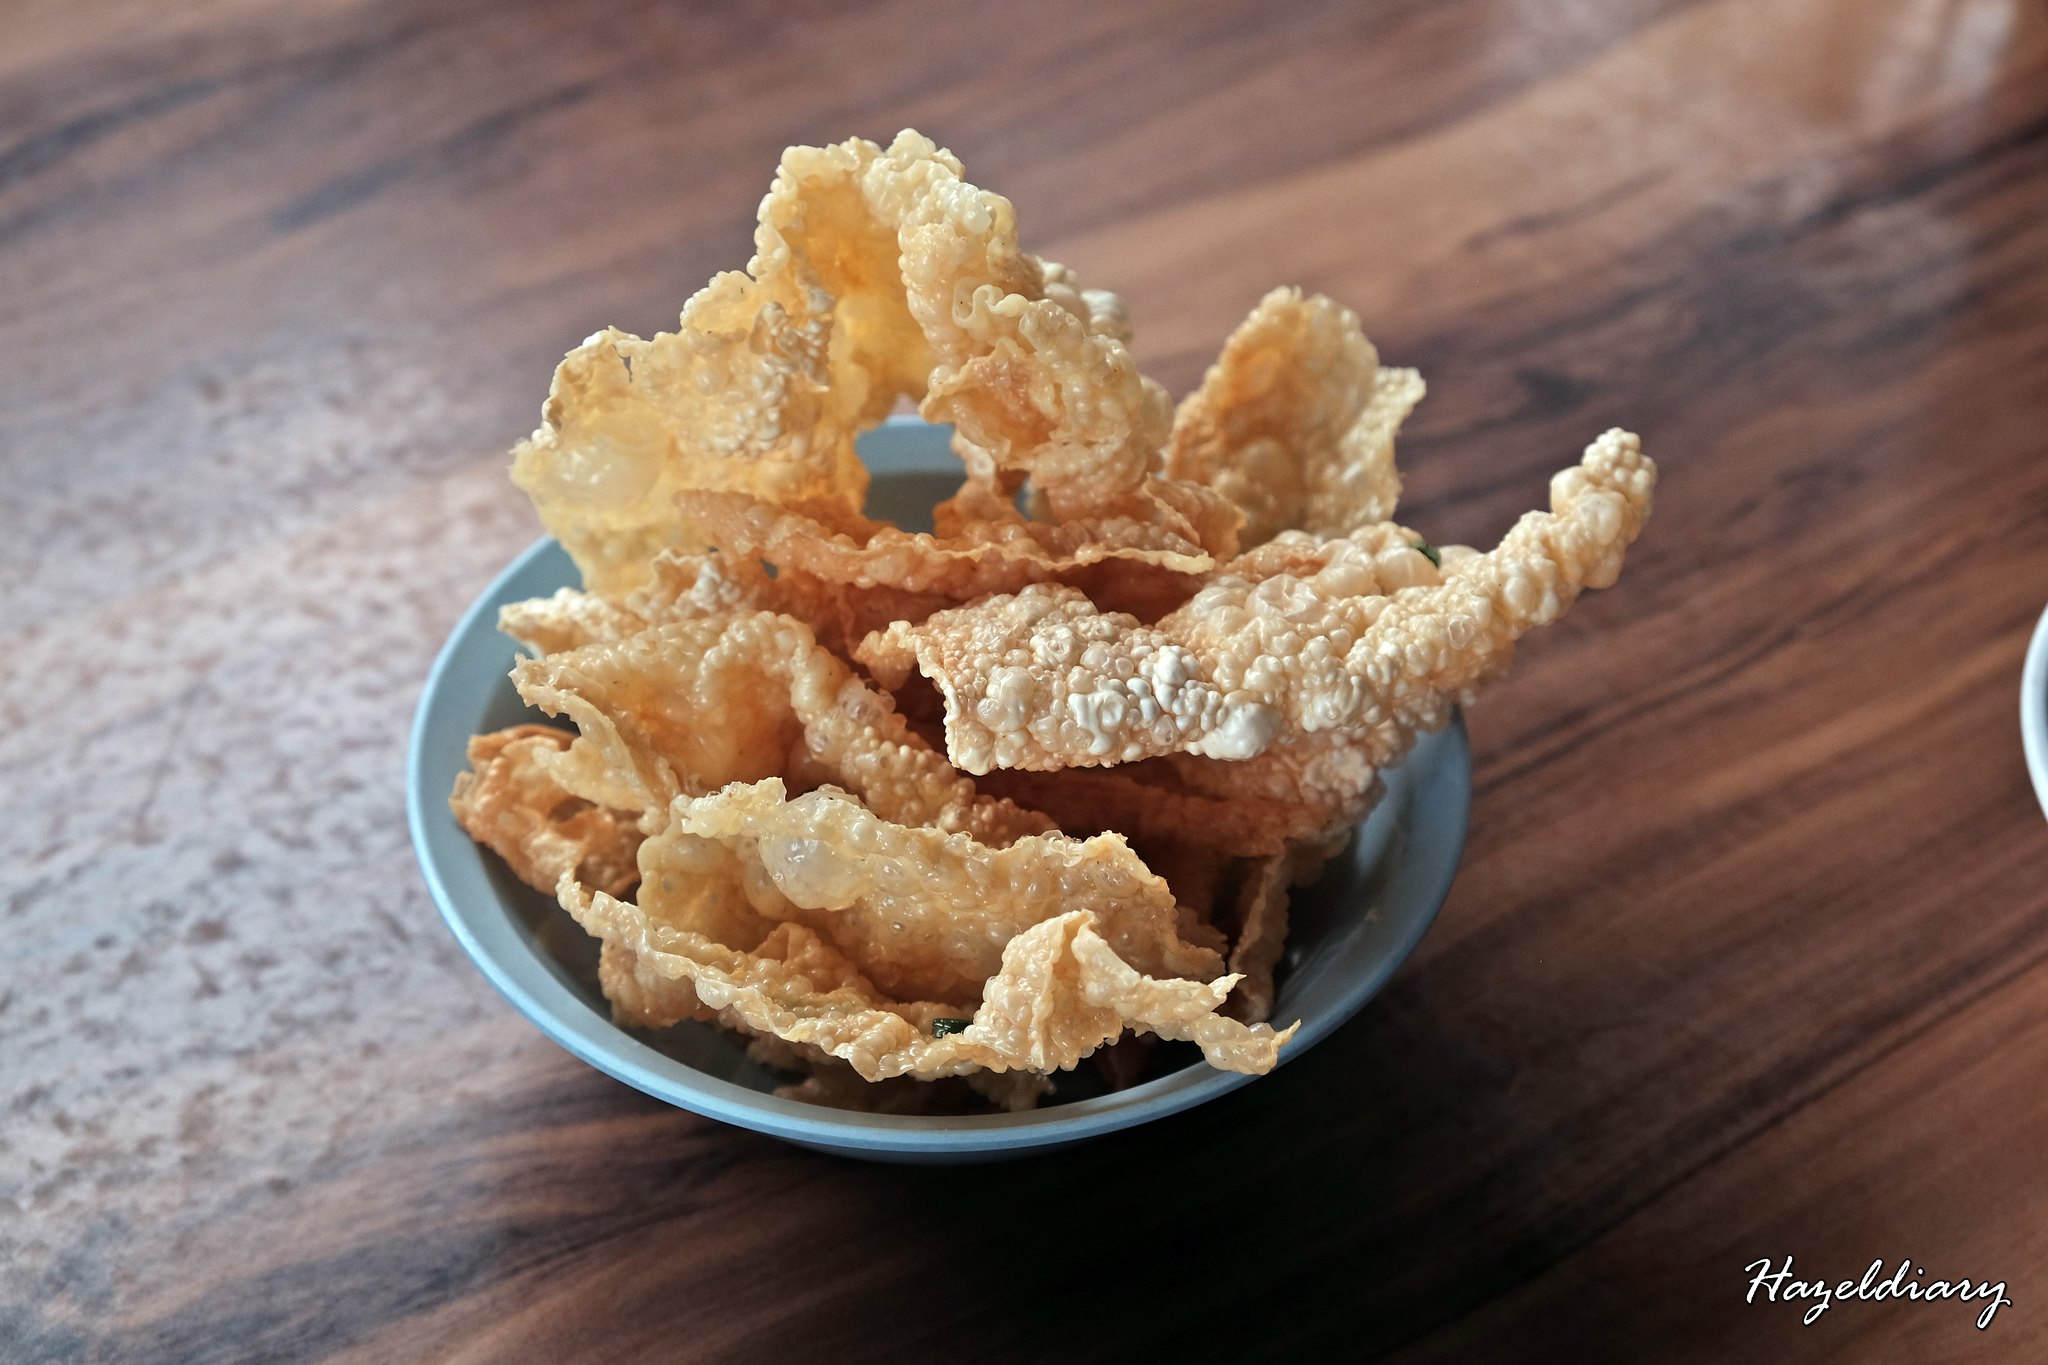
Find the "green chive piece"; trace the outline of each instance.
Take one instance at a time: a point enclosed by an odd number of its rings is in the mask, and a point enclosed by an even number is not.
[[[931,1031],[934,1037],[942,1037],[962,1033],[970,1027],[972,1021],[967,1019],[939,1017],[932,1019]]]
[[[1433,566],[1441,569],[1441,558],[1439,550],[1425,540],[1417,540],[1411,547],[1429,559]]]

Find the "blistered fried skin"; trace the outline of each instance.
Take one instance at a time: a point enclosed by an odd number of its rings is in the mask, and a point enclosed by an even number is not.
[[[1049,816],[1065,832],[1082,835],[1114,830],[1144,844],[1178,841],[1197,833],[1204,846],[1222,856],[1251,857],[1279,853],[1292,844],[1354,823],[1365,813],[1357,801],[1330,802],[1321,791],[1302,799],[1266,795],[1252,786],[1240,792],[1229,787],[1227,769],[1244,766],[1197,760],[1223,770],[1214,789],[1199,789],[1158,760],[1109,768],[1042,771],[997,768],[977,780],[979,789]],[[1372,774],[1368,767],[1364,787],[1371,788]]]
[[[613,1020],[621,1026],[648,1029],[664,1028],[689,1020],[709,1022],[718,1016],[699,1001],[687,978],[670,978],[644,968],[638,955],[622,942],[605,941],[600,948],[599,987],[612,1008]]]
[[[945,699],[948,755],[964,771],[1106,765],[1179,752],[1237,761],[1260,755],[1284,736],[1325,733],[1361,737],[1384,733],[1403,748],[1419,727],[1442,723],[1451,705],[1501,670],[1517,637],[1562,615],[1582,589],[1609,586],[1649,514],[1656,470],[1632,434],[1611,430],[1551,482],[1551,512],[1527,514],[1489,554],[1445,552],[1441,574],[1425,562],[1412,566],[1418,582],[1389,594],[1360,564],[1337,564],[1310,577],[1283,573],[1255,583],[1225,573],[1151,628],[1130,616],[1104,614],[1073,588],[1045,585],[936,614],[919,625],[894,625],[864,641],[857,654],[886,686],[915,666],[938,685]]]
[[[603,640],[618,640],[645,628],[648,623],[636,613],[620,605],[579,589],[564,587],[547,597],[527,599],[503,605],[499,610],[498,629],[537,656],[563,652]]]
[[[1051,820],[1003,800],[984,797],[903,721],[887,698],[864,683],[798,620],[772,612],[737,612],[652,626],[627,637],[519,663],[512,676],[523,698],[551,715],[568,715],[580,732],[567,751],[544,760],[564,788],[659,826],[675,796],[711,792],[731,782],[759,780],[803,764],[852,791],[888,820],[968,833],[993,845],[1052,828]]]
[[[1237,978],[1225,976],[1211,982],[1149,978],[1124,962],[1096,931],[1092,912],[1077,910],[1043,922],[1010,940],[966,1030],[934,1037],[933,1020],[961,1017],[955,1004],[889,1001],[825,940],[801,924],[783,923],[750,953],[728,949],[693,934],[654,924],[634,905],[565,879],[558,891],[562,904],[590,934],[630,950],[643,971],[690,983],[697,998],[725,1024],[819,1050],[846,1061],[868,1081],[903,1075],[930,1078],[981,1071],[1063,1071],[1130,1028],[1198,1044],[1213,1067],[1254,1074],[1269,1072],[1294,1030],[1244,1024],[1217,1013]]]
[[[514,452],[513,479],[530,496],[544,523],[575,559],[587,589],[607,597],[620,596],[643,583],[648,563],[663,548],[699,549],[673,505],[674,493],[691,486],[736,489],[808,510],[827,522],[857,518],[866,488],[867,474],[854,452],[854,420],[832,388],[827,361],[831,330],[830,299],[818,296],[804,303],[818,312],[792,312],[746,276],[732,271],[717,277],[687,304],[676,332],[645,339],[607,328],[567,356],[557,370],[540,428]]]
[[[549,597],[513,602],[499,609],[499,629],[540,657],[597,643],[618,641],[655,625],[700,619],[741,610],[773,610],[805,622],[824,646],[842,654],[872,630],[896,621],[917,621],[951,603],[949,599],[885,588],[826,582],[800,569],[785,569],[772,577],[753,555],[666,550],[649,565],[649,581],[621,600],[610,600],[582,590],[564,587]]]
[[[972,477],[1004,492],[1033,477],[1059,519],[1119,519],[1194,531],[1205,552],[1233,552],[1237,513],[1227,499],[1197,484],[1173,485],[1160,476],[1172,409],[1162,389],[1139,374],[1127,348],[1128,323],[1115,299],[1079,289],[1069,273],[1021,250],[1009,201],[965,182],[958,159],[911,131],[883,149],[858,138],[826,148],[789,148],[761,208],[749,271],[722,273],[687,303],[676,331],[645,340],[610,328],[591,337],[558,367],[540,428],[514,452],[513,477],[578,564],[587,590],[613,600],[638,587],[659,550],[703,548],[695,528],[674,502],[682,490],[727,490],[800,512],[832,530],[856,530],[867,479],[852,442],[902,395],[919,399],[929,420],[955,423]]]
[[[1047,266],[1019,246],[1014,209],[1006,198],[966,183],[957,160],[914,132],[904,132],[865,172],[866,199],[878,217],[897,225],[906,302],[931,349],[933,363],[919,411],[932,423],[953,424],[973,479],[1008,493],[1027,475],[1044,495],[1056,520],[1119,516],[1150,523],[1169,508],[1157,496],[1162,447],[1171,427],[1171,404],[1163,389],[1139,373],[1126,344],[1129,329],[1119,307],[1077,291],[1065,269]]]
[[[964,834],[892,823],[829,786],[790,800],[780,779],[768,780],[674,803],[672,828],[730,848],[746,869],[741,879],[756,910],[770,919],[801,922],[829,939],[866,977],[891,996],[961,1003],[979,999],[984,982],[1000,968],[1003,946],[1023,931],[1061,912],[1087,908],[1118,955],[1148,975],[1208,979],[1223,969],[1218,947],[1182,939],[1175,897],[1116,834],[1081,841],[1056,833],[1027,837],[995,850]]]
[[[1240,544],[1256,546],[1282,530],[1294,529],[1320,536],[1341,535],[1391,518],[1401,489],[1394,459],[1394,433],[1424,394],[1424,382],[1415,370],[1383,368],[1351,311],[1320,295],[1305,297],[1294,288],[1270,292],[1232,335],[1201,386],[1178,407],[1165,461],[1168,475],[1213,487],[1246,513]]]
[[[627,893],[640,878],[634,856],[642,840],[631,813],[599,807],[566,791],[552,779],[541,756],[566,751],[573,737],[559,730],[539,725],[523,725],[471,738],[467,749],[471,770],[459,776],[449,802],[456,819],[471,836],[500,855],[515,874],[535,888],[551,894],[564,873],[617,896]]]
[[[1186,578],[1209,571],[1216,563],[1186,523],[1160,524],[1115,517],[1058,523],[1031,522],[1014,515],[1006,519],[964,522],[947,538],[872,522],[851,532],[837,531],[804,514],[740,494],[700,491],[680,495],[678,504],[705,540],[732,554],[757,557],[830,583],[937,597],[941,605],[1020,588],[1031,583],[1069,579],[1092,566],[1152,568]]]
[[[1234,818],[1245,824],[1286,830],[1283,846],[1329,838],[1352,828],[1368,816],[1385,789],[1377,774],[1406,752],[1416,730],[1429,731],[1448,723],[1452,702],[1447,698],[1441,713],[1430,713],[1413,730],[1388,723],[1361,735],[1332,732],[1282,738],[1251,759],[1229,762],[1187,754],[1170,755],[1135,766],[1142,769],[1158,762],[1184,791],[1244,808]],[[1260,857],[1280,850],[1275,846],[1246,850]]]

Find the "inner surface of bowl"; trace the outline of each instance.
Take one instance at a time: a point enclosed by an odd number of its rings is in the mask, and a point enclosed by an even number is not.
[[[614,1026],[597,982],[597,945],[551,899],[529,888],[457,826],[445,805],[472,734],[543,719],[520,700],[507,675],[517,648],[494,629],[498,606],[579,582],[573,564],[554,541],[541,541],[513,563],[465,615],[430,677],[415,727],[409,785],[413,832],[427,878],[445,918],[479,968],[541,1029],[583,1059],[636,1087],[693,1111],[826,1149],[886,1159],[961,1160],[1074,1141],[1188,1107],[1254,1078],[1209,1069],[1190,1044],[1161,1047],[1149,1077],[1123,1091],[1107,1091],[1091,1066],[1061,1075],[1043,1107],[1022,1113],[932,1117],[853,1113],[775,1097],[771,1092],[790,1078],[754,1063],[734,1037],[706,1024],[631,1034]],[[1273,1019],[1303,1025],[1282,1060],[1297,1056],[1353,1014],[1412,949],[1446,896],[1462,845],[1469,798],[1469,760],[1461,722],[1423,739],[1405,763],[1386,774],[1387,796],[1317,884],[1295,893]],[[913,530],[929,529],[931,505],[955,491],[961,474],[943,428],[894,421],[863,438],[861,452],[873,473],[868,512]]]

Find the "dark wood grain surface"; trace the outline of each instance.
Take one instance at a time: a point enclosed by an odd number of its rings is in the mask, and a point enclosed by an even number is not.
[[[2048,834],[2024,773],[2013,703],[2026,636],[2048,595],[2048,18],[2021,0],[1623,0],[1239,6],[762,5],[11,0],[0,21],[0,1359],[39,1360],[1128,1359],[1167,1349],[1195,1359],[2009,1361],[2048,1359]],[[912,126],[936,135],[1018,205],[1028,244],[1130,299],[1143,363],[1179,391],[1265,287],[1296,282],[1352,304],[1391,361],[1423,367],[1432,390],[1403,443],[1411,521],[1444,541],[1489,539],[1607,424],[1640,429],[1665,470],[1657,515],[1618,590],[1587,599],[1471,717],[1479,783],[1464,867],[1438,928],[1366,1014],[1286,1070],[1199,1111],[1070,1153],[999,1167],[920,1171],[846,1164],[664,1108],[574,1061],[527,1026],[466,963],[421,888],[401,814],[404,732],[429,661],[464,604],[536,530],[501,452],[532,426],[554,358],[600,324],[656,330],[712,271],[745,261],[751,215],[780,147]],[[1749,1261],[1783,1257],[1832,1280],[1882,1258],[2008,1283],[2012,1304],[1982,1333],[1958,1304],[1842,1303],[1806,1327],[1793,1306],[1743,1303]]]

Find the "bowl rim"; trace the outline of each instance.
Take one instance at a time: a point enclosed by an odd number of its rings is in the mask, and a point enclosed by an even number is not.
[[[437,654],[414,712],[406,765],[408,829],[429,891],[452,935],[485,978],[541,1032],[584,1062],[634,1088],[690,1112],[786,1140],[857,1153],[911,1157],[990,1154],[1064,1145],[1165,1117],[1235,1090],[1256,1077],[1191,1065],[1132,1088],[1020,1113],[938,1116],[873,1114],[833,1109],[767,1094],[699,1070],[648,1045],[591,1008],[531,946],[517,941],[502,902],[467,910],[450,890],[440,861],[448,833],[431,822],[447,810],[444,796],[425,789],[430,746],[448,720],[466,728],[459,715],[444,717],[459,702],[447,679],[487,612],[491,632],[510,583],[556,543],[544,535],[511,561],[467,607]],[[1436,872],[1413,899],[1423,906],[1390,951],[1346,987],[1334,1006],[1305,1021],[1278,1062],[1285,1066],[1354,1016],[1412,954],[1442,909],[1458,870],[1468,829],[1471,794],[1470,749],[1461,712],[1437,737],[1442,756],[1424,776],[1427,783],[1448,783],[1433,803],[1439,813],[1409,825],[1404,857]],[[450,817],[445,824],[475,850]]]
[[[2024,753],[2033,786],[2044,813],[2048,816],[2048,610],[2044,610],[2032,636],[2023,667],[2020,694],[2020,718]]]

